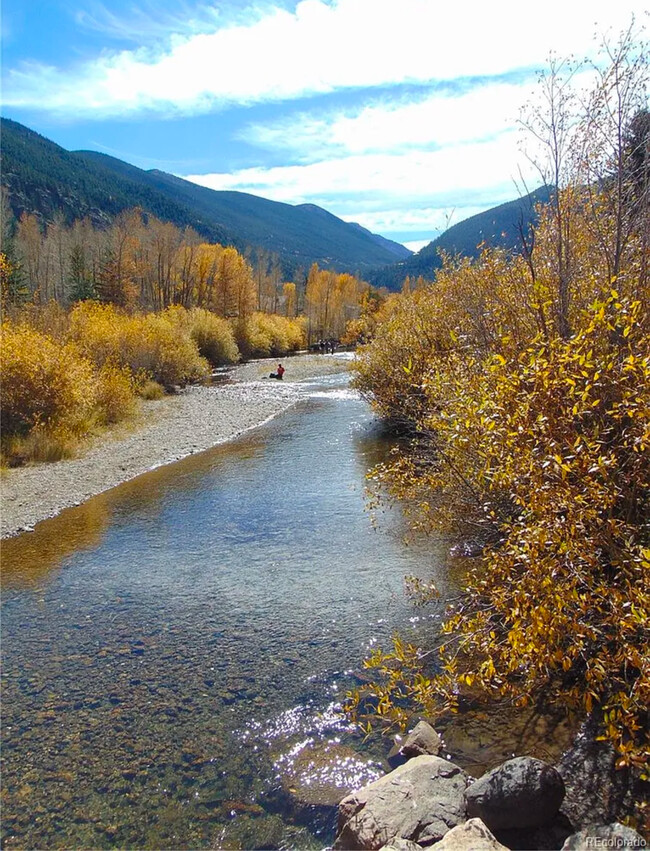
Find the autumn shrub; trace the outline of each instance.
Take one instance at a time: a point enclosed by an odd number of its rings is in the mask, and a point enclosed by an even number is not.
[[[7,311],[7,317],[19,324],[28,326],[57,341],[62,343],[66,341],[69,324],[69,312],[53,300],[43,304],[24,304],[19,307],[10,307]]]
[[[170,388],[206,378],[209,374],[209,364],[199,353],[196,343],[187,332],[174,326],[164,314],[146,314],[135,327],[131,326],[127,342],[132,361],[139,369],[143,369],[155,380],[166,388]]]
[[[174,324],[178,325],[186,331],[197,345],[199,353],[214,366],[236,363],[241,357],[236,343],[232,326],[227,320],[203,308],[194,308],[187,310],[181,307],[167,309],[166,314]]]
[[[167,388],[205,378],[209,372],[208,363],[199,353],[196,343],[192,339],[188,330],[165,314],[126,315],[110,305],[102,305],[92,302],[83,302],[74,308],[70,317],[70,336],[80,347],[84,354],[98,366],[111,362],[118,366],[128,368],[134,376],[143,374]]]
[[[535,340],[513,359],[494,353],[481,360],[437,364],[421,385],[429,409],[420,426],[434,441],[421,466],[415,458],[403,459],[381,475],[396,496],[414,501],[432,525],[470,517],[472,529],[493,530],[492,543],[465,580],[465,591],[443,627],[448,637],[441,648],[441,674],[425,677],[419,652],[398,642],[392,653],[377,652],[369,662],[378,674],[375,697],[384,704],[384,717],[403,724],[413,710],[434,714],[456,707],[459,683],[523,706],[543,697],[572,709],[600,710],[603,735],[618,747],[621,764],[644,765],[649,757],[645,714],[650,701],[650,669],[647,656],[647,624],[650,618],[650,544],[647,521],[650,505],[650,342],[647,309],[614,293],[593,305],[580,332],[570,339]]]
[[[111,305],[105,305],[89,300],[76,304],[69,314],[68,337],[76,343],[87,357],[98,367],[108,362],[113,362],[125,366],[123,339],[131,319]]]
[[[305,342],[304,319],[292,319],[278,315],[256,312],[235,324],[235,336],[239,347],[243,355],[248,358],[278,356],[300,349]]]
[[[145,375],[136,376],[135,387],[137,395],[146,400],[158,400],[164,397],[165,393],[165,389],[158,383],[149,378]]]
[[[125,367],[119,367],[109,361],[99,369],[97,381],[96,404],[96,412],[98,423],[102,425],[114,424],[128,419],[134,415],[136,408],[135,383],[133,376],[129,369]]]
[[[43,455],[45,444],[51,445],[46,454],[57,454],[52,445],[58,443],[67,447],[60,452],[68,454],[75,439],[86,432],[92,425],[97,396],[95,373],[92,363],[82,356],[78,348],[72,344],[63,345],[27,326],[6,322],[2,325],[0,376],[1,391],[0,404],[4,456],[28,456],[30,452],[24,441],[30,437],[32,443],[41,447],[38,452]]]
[[[46,425],[55,421],[65,421],[73,428],[89,416],[95,403],[94,371],[90,362],[80,355],[79,349],[71,344],[61,345],[45,335],[26,326],[5,323],[2,327],[2,361],[0,367],[0,376],[2,383],[2,416],[3,430],[9,434],[25,434],[39,424]]]
[[[17,467],[32,462],[54,462],[73,457],[78,450],[80,435],[74,433],[68,428],[61,425],[51,424],[47,426],[41,425],[35,426],[27,435],[3,435],[1,456],[3,464],[12,467]]]
[[[292,318],[278,316],[277,318],[281,321],[285,328],[289,352],[295,352],[304,348],[306,344],[306,320],[304,316]]]

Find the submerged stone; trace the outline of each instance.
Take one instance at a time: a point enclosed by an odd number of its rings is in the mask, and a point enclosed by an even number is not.
[[[323,807],[336,807],[341,799],[353,789],[363,783],[376,779],[382,772],[376,763],[362,757],[349,747],[335,742],[309,743],[295,752],[291,751],[276,761],[276,766],[282,770],[282,785],[293,799],[302,804]]]

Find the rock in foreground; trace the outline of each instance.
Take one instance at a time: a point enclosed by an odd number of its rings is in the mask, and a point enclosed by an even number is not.
[[[588,827],[568,837],[562,847],[562,851],[588,851],[595,848],[617,848],[642,849],[646,847],[646,842],[641,835],[634,830],[619,823],[615,823],[607,825]]]
[[[402,839],[399,838],[394,840],[388,845],[384,846],[380,851],[421,851],[422,846],[410,840]]]
[[[438,756],[442,748],[442,742],[439,735],[432,726],[425,721],[419,721],[413,729],[402,739],[396,739],[395,744],[388,755],[388,761],[391,766],[395,767],[414,757],[425,754]]]
[[[557,814],[564,797],[564,784],[557,770],[542,761],[528,757],[518,757],[508,761],[484,775],[467,790],[467,814],[481,818],[491,831],[497,830],[538,827],[549,821]]]
[[[434,846],[435,851],[508,851],[507,847],[499,843],[481,819],[473,818],[449,831],[440,842]]]
[[[337,836],[334,845],[335,849],[379,849],[398,838],[411,840],[421,845],[430,845],[440,840],[449,830],[465,821],[465,792],[470,778],[460,767],[437,756],[422,755],[414,758],[387,775],[346,797],[339,805],[339,819]]]

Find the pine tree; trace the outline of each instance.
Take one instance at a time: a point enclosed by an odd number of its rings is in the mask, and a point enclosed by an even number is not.
[[[86,265],[85,254],[82,246],[76,244],[72,249],[70,255],[70,272],[68,278],[68,283],[70,290],[70,298],[71,302],[88,300],[97,298],[96,288],[91,275]]]

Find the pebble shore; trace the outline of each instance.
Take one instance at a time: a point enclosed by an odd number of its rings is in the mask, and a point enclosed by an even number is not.
[[[277,360],[266,359],[240,365],[227,373],[232,382],[208,387],[189,386],[170,398],[142,403],[142,419],[132,431],[117,430],[104,436],[76,458],[3,471],[0,481],[0,531],[3,538],[31,530],[35,524],[85,500],[150,470],[230,440],[276,416],[294,405],[301,397],[296,381],[344,371],[350,363],[350,356],[301,355],[284,360],[287,371],[283,382],[270,381],[267,375],[277,367]]]

